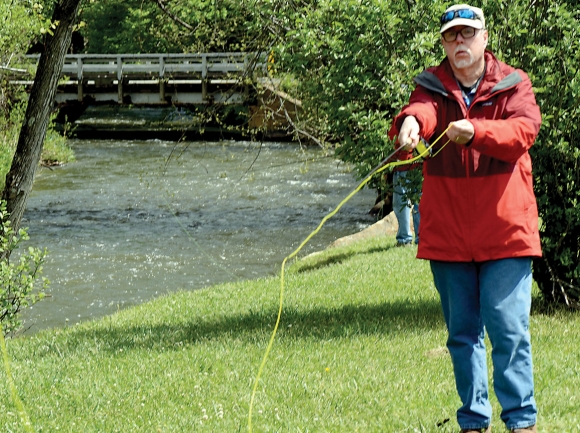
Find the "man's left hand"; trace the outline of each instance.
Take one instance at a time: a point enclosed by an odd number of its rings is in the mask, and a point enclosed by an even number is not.
[[[458,144],[465,145],[470,142],[473,137],[475,132],[473,125],[470,121],[466,119],[462,119],[449,124],[449,128],[446,134],[450,140]]]

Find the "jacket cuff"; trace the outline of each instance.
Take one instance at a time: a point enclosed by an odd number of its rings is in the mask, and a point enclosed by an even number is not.
[[[479,126],[479,122],[476,120],[469,119],[472,124],[474,128],[474,134],[470,141],[465,144],[466,147],[470,147],[473,143],[476,143],[474,147],[477,151],[477,143],[480,143],[481,141],[485,136],[485,132],[481,130]]]

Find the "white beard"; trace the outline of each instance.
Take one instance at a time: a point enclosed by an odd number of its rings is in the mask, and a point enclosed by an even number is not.
[[[457,69],[461,69],[466,68],[474,64],[475,60],[474,56],[473,55],[469,49],[465,50],[466,49],[460,49],[464,47],[458,46],[455,50],[453,63]],[[460,59],[458,60],[455,58],[456,54],[460,51],[469,55],[469,59]]]

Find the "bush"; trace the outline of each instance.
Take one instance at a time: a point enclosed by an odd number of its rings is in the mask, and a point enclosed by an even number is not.
[[[7,218],[6,203],[2,201],[0,205],[0,251],[2,258],[0,262],[0,320],[5,334],[12,333],[20,328],[22,324],[19,315],[21,308],[32,305],[42,299],[49,284],[48,280],[41,276],[44,259],[46,255],[46,250],[42,251],[36,248],[29,247],[26,253],[20,254],[15,264],[11,262],[12,252],[17,249],[21,241],[29,239],[25,229],[21,229],[15,234]]]
[[[296,76],[299,84],[297,91],[307,116],[304,121],[316,126],[318,135],[335,144],[337,156],[347,163],[352,163],[361,179],[394,148],[387,140],[387,133],[393,116],[407,101],[413,86],[412,79],[427,66],[435,63],[441,54],[432,17],[445,10],[441,2],[418,2],[411,7],[405,2],[384,2],[376,0],[329,0],[319,3],[317,9],[300,14],[293,28],[274,57],[281,60],[280,68],[287,69]],[[370,186],[377,187],[377,180],[372,180]]]
[[[301,99],[305,113],[303,121],[316,129],[326,141],[335,143],[337,157],[354,165],[359,177],[363,177],[393,149],[386,136],[392,118],[408,100],[413,84],[412,79],[427,66],[438,64],[444,55],[438,40],[438,17],[450,3],[437,0],[419,0],[402,2],[385,2],[378,0],[322,0],[315,6],[307,5],[293,14],[294,22],[274,57],[278,59],[277,70],[292,74],[298,82],[297,97]],[[580,305],[580,205],[580,158],[580,82],[577,75],[580,62],[580,14],[575,1],[551,0],[484,0],[472,2],[484,10],[490,34],[490,49],[501,59],[526,71],[531,78],[543,117],[542,129],[531,152],[534,164],[535,188],[541,220],[540,229],[544,258],[534,262],[534,276],[546,300]],[[378,179],[368,184],[376,188]]]
[[[523,69],[530,75],[543,118],[543,124],[536,143],[530,151],[534,165],[535,188],[541,221],[540,232],[544,257],[534,261],[534,277],[546,300],[565,304],[580,307],[580,209],[577,205],[580,200],[580,128],[577,123],[580,116],[580,84],[578,80],[578,66],[580,62],[580,12],[575,1],[563,1],[545,0],[535,2],[535,6],[531,8],[527,2],[519,0],[511,2],[489,2],[488,10],[491,14],[491,32],[492,48],[513,65]]]

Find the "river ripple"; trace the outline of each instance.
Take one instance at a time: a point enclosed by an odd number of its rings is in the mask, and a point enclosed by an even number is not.
[[[301,148],[295,144],[233,141],[176,143],[156,140],[143,141],[75,140],[72,144],[78,161],[53,170],[41,169],[28,202],[23,225],[29,227],[30,244],[50,250],[43,273],[51,281],[50,296],[24,313],[24,319],[31,332],[42,328],[71,325],[80,321],[100,317],[175,290],[193,290],[223,282],[272,275],[278,273],[281,262],[358,183],[346,167],[317,148]],[[303,249],[304,254],[323,249],[337,238],[360,231],[374,222],[366,213],[374,203],[374,192],[364,189],[345,205]]]

